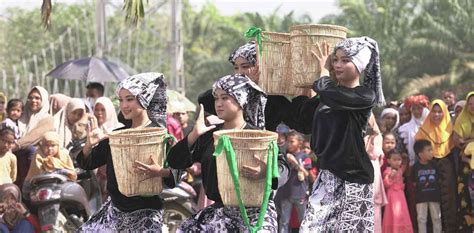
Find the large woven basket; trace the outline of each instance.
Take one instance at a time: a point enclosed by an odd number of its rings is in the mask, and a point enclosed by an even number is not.
[[[213,133],[215,145],[217,143],[221,135],[228,135],[235,151],[237,167],[239,171],[239,176],[241,191],[241,196],[243,203],[246,207],[261,207],[265,188],[265,179],[257,180],[253,180],[243,177],[240,173],[243,166],[247,165],[255,167],[257,164],[253,155],[257,155],[260,159],[266,163],[269,144],[278,138],[278,134],[270,131],[256,130],[220,130]],[[227,206],[238,206],[238,202],[234,187],[234,183],[228,166],[224,150],[221,155],[216,158],[218,185],[220,195],[224,205]]]
[[[259,79],[259,85],[268,95],[285,95],[296,96],[301,94],[303,90],[292,85],[291,70],[291,56],[290,33],[284,33],[268,32],[264,31],[262,34],[262,44],[263,50],[261,56],[257,45],[257,52],[259,69],[261,73]]]
[[[290,28],[290,32],[292,68],[292,75],[293,85],[297,87],[311,87],[315,79],[319,78],[321,71],[317,61],[312,54],[311,50],[316,50],[317,44],[326,41],[330,46],[331,52],[336,43],[346,38],[347,34],[347,28],[335,25],[313,24],[309,24],[307,25],[295,25]]]
[[[162,189],[162,177],[152,177],[149,175],[136,172],[133,166],[135,160],[139,161],[146,164],[151,164],[150,156],[159,165],[163,167],[165,150],[164,141],[164,137],[167,130],[162,128],[154,127],[149,128],[135,129],[127,129],[113,132],[109,134],[109,140],[114,168],[119,190],[122,194],[128,197],[142,195],[156,195],[161,193]]]

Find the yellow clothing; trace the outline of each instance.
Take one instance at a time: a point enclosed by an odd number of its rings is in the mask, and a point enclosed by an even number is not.
[[[59,147],[59,150],[57,154],[53,156],[48,156],[44,155],[42,151],[40,145],[39,152],[34,157],[32,161],[27,175],[25,181],[29,182],[32,177],[45,173],[49,173],[61,169],[65,169],[69,171],[67,175],[69,179],[73,180],[77,180],[77,175],[75,171],[71,157],[69,155],[68,151]],[[54,142],[54,144],[59,146],[60,136],[55,132],[47,132],[44,136],[42,143],[49,142]]]
[[[450,115],[446,105],[442,100],[436,99],[431,104],[430,108],[430,112],[428,116],[423,123],[419,129],[415,137],[416,140],[424,139],[430,141],[433,147],[433,153],[435,158],[443,158],[448,155],[451,151],[452,147],[451,139],[453,128],[451,121]],[[443,112],[443,118],[439,124],[434,124],[431,120],[433,108],[436,105],[440,106],[440,107]]]
[[[471,159],[470,164],[471,169],[474,169],[474,142],[470,142],[472,143],[467,144],[466,148],[464,150],[464,154],[469,155],[471,155]]]
[[[45,173],[53,172],[59,169],[67,169],[72,173],[67,177],[72,180],[77,180],[77,175],[74,168],[72,160],[69,155],[67,150],[63,149],[60,149],[60,153],[56,156],[49,156],[43,157],[42,153],[37,153],[34,157],[32,161],[27,175],[24,181],[30,181],[32,177]]]
[[[12,153],[7,151],[4,155],[0,156],[0,185],[9,183],[13,183],[16,179],[17,175],[17,163],[16,156]]]
[[[474,95],[474,91],[471,92],[466,95],[466,102],[467,102],[463,109],[461,113],[456,120],[454,127],[454,131],[463,139],[468,139],[471,137],[472,129],[472,124],[474,124],[474,114],[472,114],[468,111],[467,107],[468,107],[469,98]]]

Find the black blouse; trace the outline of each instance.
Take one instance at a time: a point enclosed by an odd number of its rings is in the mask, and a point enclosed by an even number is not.
[[[157,195],[148,197],[142,196],[138,196],[128,197],[124,195],[119,191],[113,164],[110,146],[109,145],[109,139],[104,139],[97,146],[93,148],[89,156],[85,159],[82,151],[78,154],[77,161],[79,163],[80,167],[86,170],[92,170],[104,165],[106,165],[107,177],[107,189],[110,195],[113,205],[122,211],[126,212],[130,212],[141,209],[163,209],[163,204],[162,199]],[[174,188],[180,177],[180,171],[171,168],[171,174],[169,177],[163,178],[164,184],[170,188]],[[116,130],[127,129],[125,127]]]
[[[326,169],[340,178],[349,182],[364,184],[373,183],[374,169],[366,152],[363,138],[365,134],[369,117],[372,109],[375,103],[375,93],[370,89],[366,87],[360,86],[353,88],[349,88],[341,86],[337,86],[335,81],[328,77],[323,77],[314,83],[313,88],[318,95],[310,99],[306,97],[298,97],[293,100],[293,109],[292,116],[294,124],[296,130],[306,133],[312,133],[311,142],[312,149],[318,157],[317,166],[321,169]]]
[[[194,144],[190,148],[188,145],[188,141],[187,137],[178,142],[169,152],[167,160],[171,168],[184,169],[190,167],[195,162],[201,162],[202,177],[203,185],[208,198],[218,203],[222,203],[218,188],[216,165],[216,159],[213,155],[214,151],[214,145],[213,132],[222,129],[222,124],[200,136]],[[285,184],[288,178],[289,172],[289,167],[286,161],[280,154],[278,158],[279,166],[280,178],[272,180],[272,189],[275,190]]]
[[[282,122],[289,125],[287,121],[291,119],[288,118],[288,113],[290,113],[291,103],[286,97],[277,95],[269,95],[267,99],[267,103],[265,109],[265,128],[270,131],[276,131],[277,126]],[[199,95],[198,100],[199,104],[203,104],[205,112],[216,115],[215,109],[214,98],[212,94],[212,90],[209,90]]]

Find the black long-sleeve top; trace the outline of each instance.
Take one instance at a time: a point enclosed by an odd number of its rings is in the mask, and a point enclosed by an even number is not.
[[[288,118],[288,113],[290,113],[291,103],[286,97],[277,95],[269,95],[267,99],[265,110],[265,128],[270,131],[275,131],[278,125],[282,122],[289,125],[287,122]],[[217,115],[215,109],[214,98],[212,94],[212,90],[207,90],[199,95],[198,100],[199,104],[203,104],[205,111],[210,114]]]
[[[157,195],[148,197],[142,196],[138,196],[128,197],[124,195],[119,191],[113,164],[110,146],[109,145],[109,139],[104,139],[97,146],[93,148],[89,156],[86,159],[82,151],[78,154],[77,161],[81,168],[88,170],[92,170],[106,164],[107,178],[107,189],[110,195],[112,203],[120,210],[126,212],[131,212],[140,209],[163,209],[163,204],[162,199]],[[170,188],[174,188],[180,176],[180,171],[171,168],[171,176],[163,178],[164,184]],[[125,127],[116,130],[126,129]]]
[[[329,77],[322,77],[314,83],[313,88],[319,95],[310,99],[306,97],[298,97],[293,100],[294,109],[293,121],[296,122],[296,130],[307,133],[312,132],[311,143],[312,149],[318,157],[317,166],[321,169],[326,169],[340,178],[349,182],[364,184],[373,183],[374,169],[366,152],[363,138],[365,134],[370,113],[375,103],[375,93],[370,89],[366,87],[360,86],[353,88],[349,88],[341,86],[337,86],[335,81]]]
[[[176,144],[170,151],[167,158],[170,167],[177,169],[184,169],[190,167],[195,162],[200,162],[202,167],[202,180],[205,191],[208,198],[218,203],[222,203],[218,188],[217,172],[216,163],[216,159],[213,155],[214,151],[214,145],[213,132],[222,129],[222,125],[217,125],[217,127],[210,131],[200,136],[194,144],[190,148],[188,145],[188,141],[187,136]],[[272,189],[275,190],[285,184],[289,175],[289,167],[285,159],[280,154],[278,158],[280,178],[272,180]],[[245,128],[249,130],[249,127]]]

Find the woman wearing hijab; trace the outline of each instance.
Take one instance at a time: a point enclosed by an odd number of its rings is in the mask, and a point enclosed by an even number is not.
[[[173,147],[168,156],[169,165],[174,168],[183,169],[190,167],[196,162],[201,162],[203,185],[207,197],[215,203],[201,210],[183,223],[178,230],[182,232],[250,232],[239,212],[239,207],[230,207],[224,206],[218,189],[216,159],[213,155],[214,151],[214,143],[213,132],[223,129],[265,129],[265,118],[264,114],[267,99],[265,93],[252,81],[246,75],[234,74],[220,78],[213,86],[212,91],[215,101],[215,109],[217,116],[225,122],[217,125],[206,126],[204,119],[204,113],[202,109],[191,133]],[[268,208],[265,214],[261,230],[267,232],[274,232],[278,231],[277,220],[277,215],[274,203],[270,200]],[[249,179],[263,179],[265,176],[263,167],[267,165],[261,161],[256,161],[256,167],[246,166],[238,172]],[[279,165],[280,179],[272,179],[272,188],[276,189],[284,184],[288,178],[288,166],[284,160],[279,157]],[[260,208],[245,208],[248,214],[250,224],[255,226],[259,217]]]
[[[470,91],[466,97],[466,103],[462,111],[456,120],[454,127],[453,142],[456,147],[461,150],[460,156],[458,176],[458,194],[460,201],[458,208],[459,211],[458,216],[459,220],[458,225],[459,232],[472,232],[474,219],[472,213],[474,200],[471,198],[474,194],[473,186],[474,180],[474,176],[473,172],[474,168],[470,166],[470,159],[463,152],[468,144],[474,142],[474,91]]]
[[[99,128],[101,128],[103,132],[107,134],[118,128],[120,128],[124,126],[123,124],[118,121],[117,114],[115,110],[115,108],[112,102],[109,98],[105,97],[99,97],[96,101],[93,109],[94,113],[95,118],[96,117]]]
[[[67,105],[71,99],[72,98],[63,94],[57,93],[58,94],[54,94],[50,95],[49,100],[50,105],[49,110],[49,114],[53,115],[53,116]]]
[[[87,141],[83,149],[76,158],[82,168],[90,170],[107,165],[107,187],[110,197],[103,205],[81,228],[80,232],[94,232],[109,231],[118,232],[131,231],[142,232],[146,231],[161,232],[162,225],[163,203],[159,196],[140,196],[126,197],[119,191],[114,168],[109,141],[99,129],[95,118],[91,118],[92,126],[88,131]],[[159,127],[166,128],[166,87],[163,74],[159,73],[142,73],[130,77],[120,82],[117,88],[117,93],[120,103],[120,110],[126,119],[132,120],[131,128]],[[163,181],[166,186],[173,188],[180,176],[179,172],[173,169],[163,168],[156,164],[152,165],[137,163],[137,167],[143,172],[150,175],[163,177]],[[123,127],[116,130],[126,129]]]
[[[313,52],[321,67],[321,78],[314,82],[313,89],[318,95],[310,99],[305,100],[303,104],[295,109],[298,114],[299,131],[312,134],[311,147],[318,157],[317,167],[320,172],[313,186],[305,215],[299,231],[307,232],[374,231],[374,206],[373,193],[374,171],[370,158],[366,151],[364,138],[372,108],[376,105],[383,106],[385,102],[382,90],[378,46],[376,41],[367,37],[345,39],[337,44],[330,55],[329,45],[325,42],[317,46],[318,50]],[[365,76],[362,86],[359,81],[361,74]],[[336,77],[330,77],[329,69]]]
[[[397,132],[400,120],[399,113],[396,109],[392,108],[385,108],[382,112],[380,116],[380,120],[382,125],[382,133],[390,132],[395,133]]]
[[[425,95],[409,96],[405,101],[405,105],[410,111],[412,115],[411,120],[399,127],[398,132],[402,140],[405,147],[403,151],[408,153],[409,166],[413,166],[415,162],[416,156],[414,150],[415,137],[418,130],[429,113],[428,107],[429,103],[428,96],[427,98]]]
[[[15,146],[12,150],[17,157],[17,169],[18,175],[15,184],[21,188],[23,184],[25,176],[26,176],[33,156],[36,150],[34,146],[40,141],[45,133],[49,131],[54,131],[54,119],[49,113],[48,115],[49,107],[48,93],[42,86],[35,86],[28,93],[24,111],[18,123],[21,135],[21,138],[17,141]]]
[[[72,98],[64,108],[54,115],[55,124],[56,132],[60,135],[61,141],[60,146],[65,149],[71,142],[73,138],[73,134],[72,133],[74,124],[81,119],[86,112],[85,106],[84,102],[80,99],[76,98]]]
[[[118,120],[114,105],[110,99],[106,97],[99,97],[95,102],[93,109],[94,115],[97,120],[98,126],[104,134],[108,134],[114,130],[123,127],[124,125],[118,121]],[[108,194],[106,190],[107,177],[106,172],[106,165],[100,167],[97,171],[97,179],[99,183],[102,193],[103,201],[105,201]]]
[[[256,46],[255,42],[250,42],[235,50],[229,57],[229,62],[234,66],[234,74],[242,74],[248,77],[258,85],[259,74],[257,65]],[[267,102],[265,108],[265,129],[272,131],[275,131],[277,126],[283,121],[291,126],[292,126],[291,122],[286,122],[290,110],[291,103],[286,97],[277,95],[267,96]],[[208,90],[200,95],[198,98],[198,102],[203,105],[206,112],[217,116],[215,109],[214,102],[214,98],[212,94],[212,90]]]
[[[16,185],[12,184],[4,184],[0,186],[0,232],[5,233],[11,232],[16,233],[26,233],[41,232],[40,226],[37,218],[29,212],[21,202],[21,196],[20,189]]]
[[[453,127],[448,109],[445,103],[441,99],[436,99],[431,104],[430,110],[429,114],[417,132],[415,139],[418,140],[427,140],[432,143],[433,151],[433,160],[438,168],[439,176],[438,182],[440,187],[441,197],[441,213],[444,229],[447,232],[457,232],[457,220],[456,216],[457,212],[456,207],[456,187],[455,156],[451,153],[452,145],[452,135]]]

